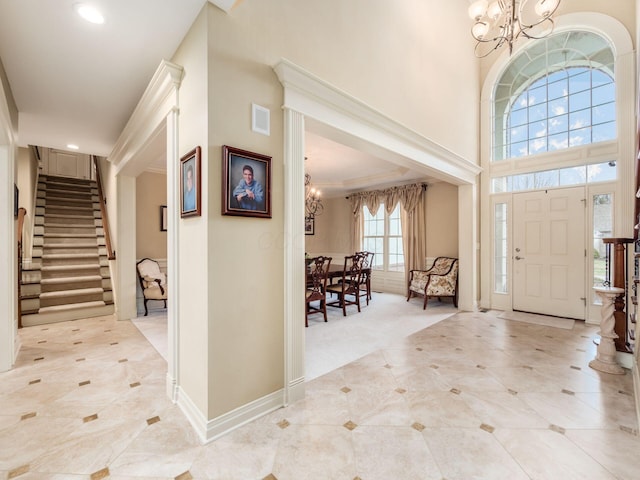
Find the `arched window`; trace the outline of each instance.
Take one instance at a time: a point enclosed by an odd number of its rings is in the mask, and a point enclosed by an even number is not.
[[[616,139],[615,85],[614,78],[614,54],[608,42],[598,35],[590,32],[573,31],[553,35],[535,44],[512,60],[495,87],[493,127],[493,161],[522,157],[608,140]]]

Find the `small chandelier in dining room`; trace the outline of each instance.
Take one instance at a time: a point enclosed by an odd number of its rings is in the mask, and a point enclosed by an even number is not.
[[[323,207],[322,203],[320,199],[320,191],[313,187],[311,183],[311,176],[307,173],[305,173],[305,216],[308,218],[315,218],[315,216],[320,215],[323,211]]]
[[[551,34],[555,26],[552,16],[560,5],[560,0],[495,0],[491,2],[487,0],[476,0],[470,6],[468,11],[471,18],[475,22],[471,30],[472,36],[477,42],[474,52],[477,57],[481,58],[487,56],[504,45],[508,46],[510,55],[513,50],[514,43],[521,37],[529,39],[538,39],[543,38]]]

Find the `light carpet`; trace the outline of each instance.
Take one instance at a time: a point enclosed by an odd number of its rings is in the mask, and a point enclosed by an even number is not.
[[[369,305],[364,300],[359,314],[356,306],[347,306],[347,317],[343,316],[342,309],[328,306],[328,322],[325,323],[321,314],[316,314],[309,317],[309,327],[305,329],[306,336],[305,379],[310,380],[320,376],[421,330],[437,323],[455,314],[458,310],[447,300],[442,302],[431,300],[423,311],[423,298],[414,298],[408,303],[405,296],[389,293],[374,293]]]
[[[359,314],[355,306],[347,306],[347,317],[343,316],[341,309],[328,307],[328,322],[324,323],[322,315],[313,315],[309,317],[309,327],[305,329],[305,379],[310,380],[320,376],[443,320],[455,314],[458,310],[449,302],[430,301],[426,310],[422,310],[422,298],[415,298],[408,302],[404,296],[387,293],[374,293],[369,305],[364,302]],[[132,319],[132,323],[136,326],[163,358],[167,359],[167,322],[166,309],[150,310],[148,317],[142,316]]]
[[[150,310],[148,316],[141,316],[131,319],[132,322],[164,359],[167,360],[168,356],[167,312],[165,308],[160,310]]]
[[[497,317],[503,319],[516,321],[545,326],[560,328],[568,330],[572,330],[574,326],[575,320],[566,318],[550,316],[514,311],[505,311]]]

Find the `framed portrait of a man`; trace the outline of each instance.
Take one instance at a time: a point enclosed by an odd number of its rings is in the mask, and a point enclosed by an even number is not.
[[[201,215],[201,147],[198,146],[189,152],[180,159],[180,196],[181,218]]]
[[[224,145],[223,149],[222,202],[222,215],[229,215],[271,218],[271,157]]]

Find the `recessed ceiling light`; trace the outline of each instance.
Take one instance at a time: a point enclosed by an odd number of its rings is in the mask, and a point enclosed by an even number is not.
[[[79,146],[74,144],[67,144],[67,148],[74,150],[78,150],[79,148]]]
[[[84,19],[92,23],[99,24],[103,24],[105,21],[104,17],[99,10],[94,7],[87,4],[81,3],[77,3],[73,5],[76,12]]]

